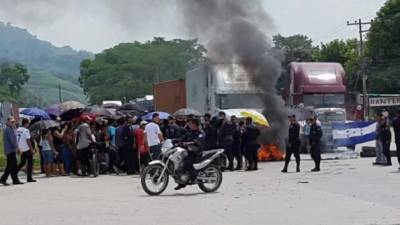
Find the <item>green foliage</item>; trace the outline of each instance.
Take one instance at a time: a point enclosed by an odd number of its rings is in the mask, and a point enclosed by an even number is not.
[[[400,0],[388,0],[377,14],[377,18],[373,21],[368,36],[367,47],[368,45],[367,55],[373,60],[369,70],[368,89],[369,93],[391,93],[398,94],[400,91],[400,80],[399,82],[400,67]]]
[[[87,101],[82,89],[77,85],[68,81],[63,80],[46,71],[40,70],[30,70],[31,79],[30,79],[21,93],[20,101],[22,107],[30,107],[34,106],[39,107],[44,107],[53,104],[59,103],[59,92],[58,85],[61,85],[62,94],[62,98],[64,101],[69,100],[74,100],[85,103]]]
[[[197,43],[197,40],[186,40],[176,39],[168,41],[159,37],[145,43],[136,42],[132,43],[123,43],[96,55],[94,60],[84,60],[81,64],[81,72],[80,81],[85,93],[89,98],[92,103],[101,103],[102,100],[111,99],[131,99],[152,93],[152,87],[154,83],[175,79],[184,78],[185,73],[200,63],[204,61],[205,48]]]
[[[385,4],[380,10],[377,14],[377,18],[373,21],[368,36],[368,40],[369,54],[374,61],[379,61],[388,59],[399,58],[400,56],[400,0],[388,0]]]
[[[298,34],[286,37],[279,34],[273,37],[273,41],[275,48],[283,50],[285,57],[285,62],[287,63],[295,61],[313,61],[313,55],[318,52],[318,47],[312,45],[312,39],[304,35]]]
[[[92,57],[91,53],[83,51],[78,52],[67,46],[59,48],[52,45],[51,43],[37,39],[37,37],[30,34],[27,30],[12,26],[9,24],[4,24],[0,22],[0,58],[4,58],[10,60],[20,62],[30,69],[41,70],[45,70],[63,79],[78,82],[79,72],[79,64],[84,59]]]
[[[61,48],[53,46],[51,43],[39,40],[34,36],[30,34],[27,30],[14,27],[9,24],[4,24],[0,22],[0,63],[21,63],[26,66],[31,77],[27,84],[24,88],[19,99],[12,98],[10,99],[4,87],[0,85],[0,99],[4,99],[13,100],[19,100],[20,105],[25,107],[38,106],[45,106],[59,102],[58,85],[61,85],[63,100],[77,100],[86,103],[86,99],[81,88],[79,86],[79,82],[80,64],[82,60],[92,57],[92,53],[81,51],[76,51],[67,46]]]
[[[29,75],[27,74],[27,70],[24,66],[20,64],[15,64],[5,63],[0,65],[0,80],[2,81],[0,84],[0,101],[16,101],[18,98],[21,90],[23,86],[29,79]]]
[[[274,47],[279,50],[283,52],[284,56],[284,60],[282,62],[282,74],[277,84],[277,89],[279,90],[286,87],[288,85],[289,77],[286,69],[289,63],[297,61],[303,61],[307,62],[314,61],[314,55],[318,53],[319,48],[312,45],[312,40],[308,37],[304,35],[298,34],[286,37],[279,34],[273,37]]]

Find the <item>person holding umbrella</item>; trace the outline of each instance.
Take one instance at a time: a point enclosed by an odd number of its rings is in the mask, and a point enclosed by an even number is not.
[[[30,122],[27,118],[23,118],[21,125],[23,125],[16,130],[18,145],[21,152],[20,159],[20,163],[17,168],[18,173],[25,165],[27,162],[27,168],[26,166],[27,174],[27,182],[36,182],[36,180],[34,180],[32,176],[33,172],[33,158],[34,150],[31,143],[31,137],[30,132],[28,129]]]

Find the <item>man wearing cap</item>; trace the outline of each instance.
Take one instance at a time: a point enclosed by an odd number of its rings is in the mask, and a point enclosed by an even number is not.
[[[3,138],[4,152],[6,156],[7,160],[7,164],[4,173],[0,179],[0,183],[6,186],[10,184],[7,183],[8,176],[11,175],[12,179],[14,185],[18,185],[23,184],[19,180],[17,173],[17,161],[16,154],[20,153],[15,132],[15,121],[14,117],[9,117],[7,120],[6,124],[6,128],[4,129]]]
[[[297,116],[293,115],[292,116],[288,116],[289,124],[290,122],[289,129],[289,133],[287,146],[286,151],[285,160],[285,164],[283,169],[282,172],[286,174],[288,167],[290,160],[292,154],[294,154],[296,161],[296,172],[300,172],[300,156],[299,151],[300,143],[300,126],[298,122],[296,121],[296,117]]]
[[[316,167],[311,170],[313,172],[318,172],[320,171],[321,151],[321,145],[320,141],[323,135],[321,127],[317,122],[317,118],[313,116],[312,120],[312,124],[310,128],[309,140],[311,148],[310,151],[312,159],[314,160],[315,166]]]

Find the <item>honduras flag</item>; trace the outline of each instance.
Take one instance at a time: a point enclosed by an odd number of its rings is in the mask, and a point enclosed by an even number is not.
[[[333,139],[335,146],[339,147],[340,146],[354,146],[358,144],[374,140],[376,137],[376,130],[377,122],[351,122],[349,123],[332,123],[333,131]]]

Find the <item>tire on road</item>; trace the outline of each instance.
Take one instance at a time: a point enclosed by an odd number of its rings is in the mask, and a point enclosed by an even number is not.
[[[199,188],[204,192],[207,193],[211,193],[217,191],[221,185],[223,176],[221,169],[214,165],[211,165],[206,168],[205,168],[203,172],[207,174],[207,178],[209,173],[214,173],[212,174],[216,175],[216,181],[214,186],[210,187],[207,186],[207,183],[202,183],[198,184]]]

